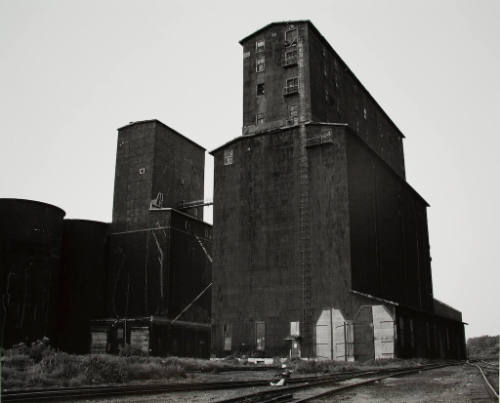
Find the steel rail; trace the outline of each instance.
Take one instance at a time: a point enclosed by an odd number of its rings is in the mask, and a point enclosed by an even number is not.
[[[26,390],[13,390],[7,391],[3,390],[0,396],[4,402],[21,402],[31,401],[35,399],[39,401],[49,401],[63,399],[81,399],[93,397],[108,397],[121,395],[166,393],[205,390],[216,390],[233,389],[249,387],[269,386],[269,380],[252,380],[250,381],[203,382],[193,383],[151,384],[145,385],[130,385],[96,386],[68,387],[58,388],[45,388]],[[308,376],[291,379],[289,383],[298,383],[318,380],[317,376]],[[318,378],[326,380],[330,379],[333,375],[328,375]],[[344,374],[361,374],[358,370]],[[250,371],[256,371],[258,368],[250,367]],[[262,367],[261,370],[266,371],[271,368]]]
[[[66,399],[82,399],[96,397],[109,397],[123,395],[145,394],[168,393],[190,391],[234,389],[248,387],[252,387],[269,386],[269,380],[255,380],[249,381],[206,382],[136,385],[93,386],[41,389],[3,391],[0,395],[3,402],[52,401]],[[385,373],[393,373],[398,370],[390,367],[378,370],[362,371],[354,371],[332,374],[321,376],[307,376],[289,379],[288,383],[295,384],[301,388],[306,384],[326,384],[337,381],[357,377],[363,377]],[[416,367],[419,369],[425,368],[426,365]],[[279,388],[280,394],[285,389]],[[265,366],[262,370],[269,370]],[[272,391],[275,395],[277,391]],[[293,388],[292,385],[287,388]]]
[[[68,399],[81,399],[97,397],[108,397],[124,395],[165,393],[192,391],[210,390],[225,389],[233,389],[252,386],[265,386],[270,383],[261,379],[256,381],[241,381],[194,383],[189,383],[134,385],[102,386],[89,386],[74,388],[62,388],[40,389],[25,391],[1,391],[1,402],[27,402],[35,400],[38,401],[50,401]]]
[[[482,368],[478,365],[474,363],[467,362],[467,364],[475,367],[478,369],[487,388],[490,393],[497,399],[499,398],[498,392],[495,389],[491,384],[488,379]]]
[[[479,360],[480,363],[482,363],[482,365],[490,366],[495,368],[497,369],[499,368],[499,364],[497,363],[493,363],[482,360]]]
[[[428,370],[440,368],[453,365],[462,365],[464,361],[453,361],[440,364],[428,364],[418,366],[401,371],[400,368],[385,369],[347,374],[341,373],[329,376],[329,379],[322,379],[314,381],[305,382],[297,385],[281,387],[277,390],[268,390],[226,399],[214,401],[213,403],[240,403],[280,401],[281,397],[287,396],[292,392],[304,389],[331,384],[331,383],[354,378],[386,373],[386,375],[369,380],[333,389],[329,391],[310,397],[300,400],[293,400],[294,402],[306,401],[329,394],[334,393],[338,390],[342,390],[374,382],[381,379],[396,376],[400,376],[417,372],[424,370]]]
[[[426,368],[419,368],[397,372],[363,381],[357,382],[352,384],[339,386],[326,391],[297,400],[294,400],[294,403],[302,403],[309,402],[313,400],[342,392],[346,390],[370,384],[375,383],[388,378],[408,375],[416,373],[421,371],[442,368],[447,366],[456,365],[461,365],[461,363],[446,363],[448,364],[434,365],[430,366]]]

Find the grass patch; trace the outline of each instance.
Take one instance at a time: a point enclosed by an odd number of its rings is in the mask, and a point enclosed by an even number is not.
[[[192,358],[164,357],[153,357],[134,355],[135,351],[125,348],[117,355],[100,354],[94,355],[74,355],[56,350],[50,346],[48,338],[28,345],[22,343],[1,351],[1,383],[2,389],[23,389],[41,387],[58,387],[109,384],[121,384],[133,381],[182,379],[187,377],[189,373],[196,372],[213,373],[233,368],[242,364],[230,361],[214,361]]]

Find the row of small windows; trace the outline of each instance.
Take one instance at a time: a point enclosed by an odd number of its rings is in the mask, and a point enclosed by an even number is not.
[[[255,321],[255,346],[257,351],[265,351],[265,337],[266,331],[265,326],[265,322],[261,321]],[[232,326],[229,324],[223,324],[223,347],[224,351],[230,352],[233,348],[232,344]]]
[[[284,96],[285,95],[289,95],[298,92],[298,77],[293,77],[286,79],[285,84],[283,91]],[[256,87],[256,92],[257,96],[265,95],[265,87],[264,83],[258,83]]]
[[[287,48],[296,46],[298,37],[297,29],[292,25],[290,29],[290,26],[285,33],[285,46]],[[284,56],[282,63],[284,67],[288,66],[293,65],[297,63],[297,52],[295,49],[291,49],[285,51]],[[265,59],[264,55],[258,55],[256,59],[256,72],[263,72],[265,69]],[[265,39],[258,39],[255,44],[256,53],[264,53],[265,49]]]
[[[297,30],[293,25],[291,29],[290,26],[285,33],[285,45],[286,47],[291,46],[295,46],[297,43],[298,35]],[[255,44],[256,53],[261,53],[265,51],[265,40],[263,39],[258,39]]]
[[[254,321],[254,343],[256,351],[265,351],[266,345],[266,325],[264,321]],[[234,348],[232,340],[232,324],[223,324],[222,328],[223,332],[223,349],[227,352],[231,352]],[[289,338],[296,339],[300,337],[300,322],[290,322],[290,333]]]
[[[292,50],[290,51],[286,51],[283,58],[282,62],[282,66],[285,67],[293,66],[297,64],[298,60],[298,54],[296,50]],[[256,57],[256,72],[261,72],[265,71],[265,57],[264,55],[260,55]],[[326,66],[325,68],[325,77],[326,75]]]

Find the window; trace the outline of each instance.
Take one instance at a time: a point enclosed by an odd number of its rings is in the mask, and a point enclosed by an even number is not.
[[[299,92],[298,91],[298,79],[297,77],[293,77],[286,80],[286,82],[283,93],[285,94],[283,95],[288,95]]]
[[[256,51],[257,53],[262,52],[264,52],[265,48],[265,40],[257,40],[256,45]]]
[[[256,321],[255,324],[256,350],[259,351],[264,351],[265,349],[265,322],[261,321]]]
[[[122,327],[118,327],[120,328],[117,328],[116,335],[117,340],[119,343],[123,343],[124,339],[124,329]]]
[[[131,329],[130,336],[130,346],[135,349],[139,350],[147,354],[149,353],[149,329],[146,327],[144,328]]]
[[[256,71],[259,72],[263,72],[265,69],[265,57],[263,56],[258,56],[256,60]]]
[[[297,33],[297,29],[292,25],[293,26],[289,26],[289,27],[285,33],[285,46],[295,46],[297,43],[298,34]]]
[[[329,101],[329,93],[327,89],[324,90],[325,101],[328,103]]]
[[[223,347],[224,351],[226,351],[230,352],[232,349],[232,336],[231,325],[229,324],[224,324],[223,327]]]
[[[258,83],[257,86],[257,95],[264,95],[264,83]]]
[[[323,65],[323,73],[324,77],[327,77],[328,74],[327,67],[326,65]]]
[[[91,341],[90,352],[93,354],[98,354],[105,353],[107,352],[107,348],[108,338],[107,331],[103,329],[99,329],[101,330],[92,330],[91,333]]]
[[[227,150],[224,150],[224,165],[229,165],[233,164],[233,150],[231,149]]]
[[[405,345],[405,334],[404,323],[404,319],[405,318],[401,317],[399,319],[399,326],[400,334],[399,332],[400,338],[400,343],[401,347],[404,347]]]
[[[300,336],[300,322],[296,321],[298,322],[290,322],[290,336],[295,337],[293,336],[297,337]]]
[[[264,114],[262,113],[258,113],[256,116],[256,124],[258,125],[264,123]]]
[[[289,50],[291,51],[286,51],[285,53],[283,65],[285,66],[289,66],[297,64],[297,51],[295,50]]]
[[[289,118],[293,118],[298,117],[298,105],[292,104],[294,105],[288,105],[288,114]]]

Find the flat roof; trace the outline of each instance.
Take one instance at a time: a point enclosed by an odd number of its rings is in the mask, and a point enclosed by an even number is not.
[[[147,120],[144,120],[131,122],[128,124],[118,128],[117,130],[119,131],[126,128],[136,125],[152,123],[160,124],[177,135],[181,137],[198,147],[205,151],[206,151],[206,149],[200,145],[184,135],[180,133],[174,129],[157,119],[151,119]]]
[[[292,20],[288,21],[282,21],[272,22],[259,29],[252,33],[248,35],[239,41],[240,44],[254,36],[255,36],[268,29],[276,25],[286,25],[302,23],[307,23],[314,27],[314,26],[310,20]]]

